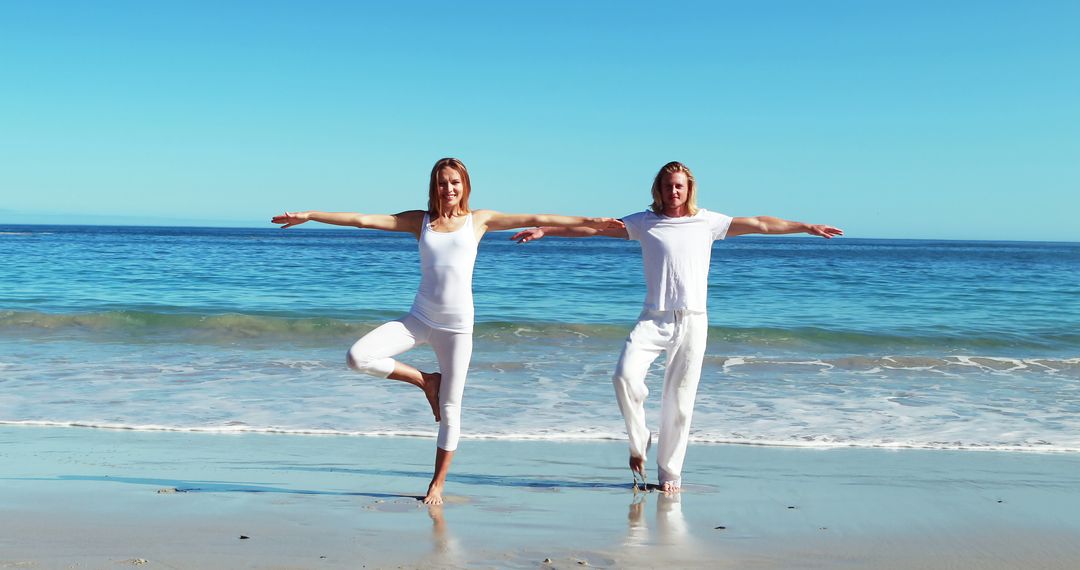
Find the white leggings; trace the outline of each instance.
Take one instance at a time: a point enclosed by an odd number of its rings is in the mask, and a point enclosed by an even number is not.
[[[687,447],[691,420],[705,351],[708,326],[707,315],[703,313],[680,311],[643,311],[627,339],[614,374],[613,381],[618,403],[625,420],[630,443],[631,456],[645,458],[651,436],[645,420],[644,402],[649,392],[645,380],[649,367],[662,351],[667,351],[667,361],[663,388],[657,458],[659,483],[671,482],[681,485],[681,472]]]
[[[438,447],[446,451],[453,451],[457,448],[460,431],[461,403],[472,350],[472,334],[439,330],[425,324],[410,314],[400,319],[383,324],[362,337],[347,352],[347,365],[354,370],[384,379],[393,372],[396,363],[392,357],[425,343],[430,344],[436,354],[441,374],[439,401],[441,412],[441,421],[437,443]]]

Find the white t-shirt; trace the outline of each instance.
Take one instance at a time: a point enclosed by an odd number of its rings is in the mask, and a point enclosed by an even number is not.
[[[708,277],[713,241],[725,238],[732,220],[729,216],[701,209],[693,216],[671,218],[648,210],[623,217],[629,239],[641,242],[647,291],[644,308],[648,310],[670,311],[675,310],[706,311]]]

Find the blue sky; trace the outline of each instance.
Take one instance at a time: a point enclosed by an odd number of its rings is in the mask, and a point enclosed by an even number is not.
[[[1080,240],[1080,33],[1080,2],[792,1],[673,3],[597,2],[387,2],[11,1],[0,3],[0,223],[125,223],[257,226],[284,208],[386,212],[425,207],[429,166],[441,156],[458,156],[469,166],[474,185],[473,206],[511,211],[619,216],[644,208],[655,170],[671,159],[692,167],[700,185],[699,205],[734,215],[768,215],[838,225],[858,237]]]

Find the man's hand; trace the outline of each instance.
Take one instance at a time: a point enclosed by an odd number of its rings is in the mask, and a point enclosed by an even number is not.
[[[841,229],[826,225],[819,224],[815,225],[810,225],[806,231],[806,233],[828,239],[838,236],[842,236],[843,232]]]
[[[545,233],[542,227],[536,227],[519,232],[510,238],[517,243],[525,243],[539,239],[545,236]]]

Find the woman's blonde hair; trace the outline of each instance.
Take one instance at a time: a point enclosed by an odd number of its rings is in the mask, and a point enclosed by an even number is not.
[[[650,207],[656,214],[662,214],[664,210],[663,200],[661,194],[661,188],[662,180],[665,174],[672,174],[680,172],[684,173],[688,178],[687,200],[686,205],[691,216],[695,215],[698,210],[696,203],[696,182],[692,173],[688,167],[678,161],[673,161],[666,164],[660,169],[655,178],[652,187],[652,192],[653,202]]]
[[[471,185],[468,172],[464,164],[456,158],[442,158],[436,162],[431,171],[429,187],[429,193],[428,212],[434,219],[446,214],[455,215],[470,213],[468,202],[471,190]],[[462,179],[463,192],[455,212],[446,213],[442,211],[442,202],[438,196],[438,173],[445,168],[450,168],[458,172]]]

